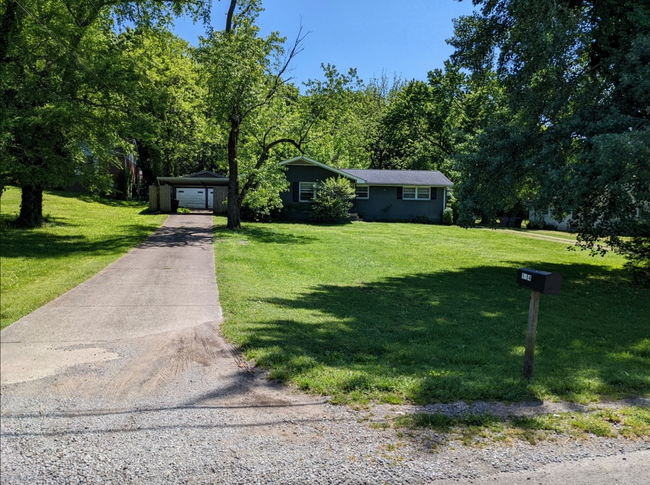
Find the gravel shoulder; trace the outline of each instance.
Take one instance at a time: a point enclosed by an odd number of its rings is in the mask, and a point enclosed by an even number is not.
[[[565,439],[533,445],[524,442],[468,447],[453,441],[434,447],[443,438],[428,430],[408,435],[391,428],[375,428],[366,418],[369,412],[380,418],[420,411],[456,413],[487,409],[512,414],[514,407],[487,403],[440,405],[424,407],[382,405],[363,410],[329,404],[325,398],[306,395],[267,380],[264,373],[251,368],[221,336],[217,287],[200,294],[184,288],[175,297],[166,296],[167,272],[177,272],[176,278],[189,266],[208,287],[214,279],[210,217],[179,218],[171,218],[153,238],[124,258],[98,276],[49,305],[22,321],[2,332],[1,438],[0,443],[2,483],[419,483],[450,481],[465,483],[519,483],[532,477],[536,483],[580,482],[579,477],[591,477],[588,483],[641,483],[650,473],[650,444],[646,441],[595,437],[587,440]],[[156,306],[167,301],[168,311],[137,319],[131,306],[123,310],[105,293],[119,281],[116,270],[125,273],[138,304]],[[554,412],[560,404],[529,403],[516,406],[522,412]],[[66,308],[66,320],[49,334],[27,331],[50,325],[60,308]],[[142,291],[136,273],[160,276],[152,292]],[[192,297],[194,306],[206,304],[185,320],[178,309]],[[191,254],[197,258],[195,267],[183,259]],[[92,309],[88,310],[88,292],[94,292]],[[59,366],[61,356],[70,356]],[[44,366],[49,372],[36,372]]]

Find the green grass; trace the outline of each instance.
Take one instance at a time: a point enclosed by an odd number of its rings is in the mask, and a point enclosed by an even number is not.
[[[164,221],[165,215],[142,215],[144,204],[96,198],[63,192],[47,192],[44,196],[44,214],[48,215],[48,223],[38,229],[15,228],[11,223],[18,213],[20,204],[20,191],[16,188],[9,188],[1,197],[0,243],[1,287],[1,324],[3,328],[92,276],[143,240]]]
[[[498,442],[510,442],[514,440],[527,441],[532,444],[545,440],[551,440],[563,435],[578,438],[587,438],[591,436],[606,437],[624,437],[630,439],[647,438],[650,434],[650,408],[629,406],[616,410],[601,410],[583,413],[571,412],[556,414],[519,417],[512,416],[500,417],[489,414],[469,414],[456,416],[422,413],[418,413],[401,416],[389,422],[380,422],[385,430],[391,427],[415,430],[422,429],[429,429],[445,435],[445,440],[460,439],[466,446],[478,443],[487,439]]]
[[[514,231],[519,233],[523,235],[529,235],[546,236],[573,241],[575,241],[578,235],[563,231],[540,229],[528,229],[508,228],[496,227],[490,230],[503,231]]]
[[[248,224],[239,233],[223,229],[224,218],[217,218],[216,241],[217,277],[225,313],[224,334],[275,378],[292,383],[306,391],[333,396],[335,402],[449,402],[459,400],[516,401],[534,399],[562,399],[586,403],[601,399],[650,395],[650,290],[631,286],[622,267],[624,260],[613,254],[593,259],[583,252],[571,252],[556,242],[527,238],[508,232],[413,224],[357,223],[333,226],[282,223]],[[519,266],[560,272],[563,277],[562,295],[541,297],[534,376],[530,383],[521,378],[530,292],[516,286],[516,276]]]

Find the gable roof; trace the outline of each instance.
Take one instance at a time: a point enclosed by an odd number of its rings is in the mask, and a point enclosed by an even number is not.
[[[366,180],[366,183],[370,185],[401,185],[424,186],[453,187],[453,183],[444,175],[438,171],[416,170],[388,170],[366,169],[343,169],[342,171],[359,178]]]
[[[453,187],[453,183],[445,175],[438,171],[416,170],[388,170],[366,169],[337,169],[304,156],[299,156],[279,163],[281,166],[302,165],[313,165],[351,179],[357,184],[366,185],[409,186],[424,186]]]
[[[299,156],[279,163],[281,166],[294,165],[314,165],[342,176],[351,179],[356,183],[361,184],[367,183],[365,180],[344,170],[335,168],[319,162],[304,156]]]
[[[185,178],[219,178],[223,179],[228,177],[226,177],[218,173],[206,170],[203,170],[198,172],[190,174],[191,175],[186,175]]]

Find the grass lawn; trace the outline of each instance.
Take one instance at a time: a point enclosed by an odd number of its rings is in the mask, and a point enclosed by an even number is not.
[[[44,196],[44,214],[49,214],[49,223],[37,229],[16,228],[7,223],[18,214],[20,203],[20,189],[10,188],[1,196],[0,240],[1,292],[1,324],[3,328],[92,276],[143,240],[164,221],[165,215],[141,215],[144,204],[96,198],[63,192],[46,192]]]
[[[240,233],[227,231],[224,218],[215,218],[217,277],[226,319],[223,328],[227,338],[242,348],[248,358],[271,370],[272,377],[293,383],[306,391],[331,395],[339,402],[445,402],[459,400],[495,400],[562,399],[587,402],[638,395],[650,396],[650,290],[631,286],[622,268],[624,260],[613,254],[593,259],[583,252],[568,252],[565,244],[523,237],[506,231],[470,230],[453,227],[392,223],[353,223],[340,226],[321,226],[289,223],[247,224]],[[521,377],[530,292],[516,286],[516,273],[520,266],[561,272],[563,279],[562,295],[541,297],[534,379],[529,384]]]
[[[419,413],[400,416],[392,422],[382,421],[370,424],[373,427],[386,429],[390,427],[416,429],[421,428],[432,429],[440,433],[444,441],[451,439],[459,439],[466,445],[485,443],[486,439],[489,441],[510,443],[515,440],[523,440],[535,444],[539,441],[549,440],[556,441],[561,437],[572,437],[584,439],[590,436],[613,437],[636,439],[650,436],[650,409],[641,407],[625,407],[618,409],[607,409],[589,412],[568,412],[557,414],[522,417],[511,416],[499,417],[488,414],[472,414],[459,416]],[[404,432],[398,432],[399,437]]]

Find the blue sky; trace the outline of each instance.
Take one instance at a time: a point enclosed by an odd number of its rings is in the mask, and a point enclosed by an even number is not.
[[[359,76],[364,80],[380,76],[384,71],[391,79],[395,73],[403,79],[425,79],[428,71],[442,67],[444,62],[454,50],[444,42],[453,34],[452,18],[472,13],[473,7],[470,0],[354,0],[265,0],[264,5],[265,9],[258,21],[263,36],[272,31],[279,31],[290,42],[294,40],[302,24],[303,32],[310,32],[303,42],[304,50],[293,61],[291,75],[297,85],[310,78],[321,78],[321,63],[334,64],[341,73],[352,67],[357,68]],[[205,27],[185,19],[178,19],[174,32],[196,46],[199,35],[204,35]],[[213,4],[211,25],[216,29],[222,29],[225,23],[225,14],[229,1],[223,0]]]

